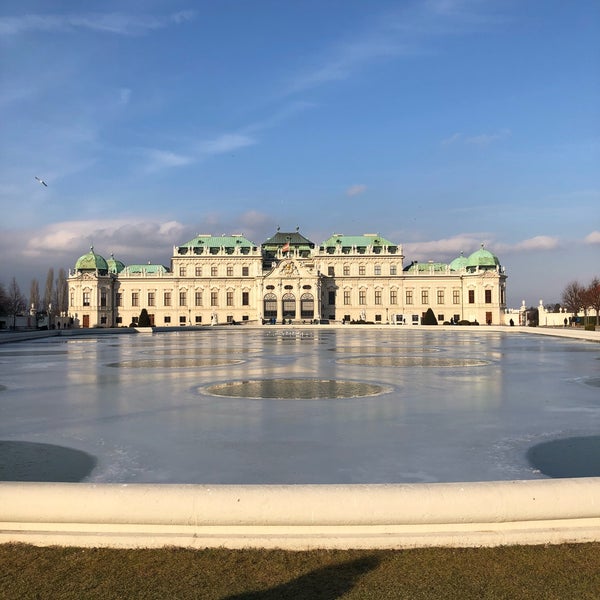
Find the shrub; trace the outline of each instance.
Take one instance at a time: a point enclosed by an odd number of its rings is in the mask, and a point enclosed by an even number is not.
[[[587,324],[589,325],[585,325],[584,330],[587,331],[595,331],[595,325],[591,324]]]
[[[149,316],[146,308],[143,308],[140,314],[140,316],[138,320],[138,327],[150,327],[151,325],[150,317]]]
[[[471,325],[470,321],[466,320],[460,320],[458,323],[458,325],[468,326]]]
[[[438,322],[432,309],[430,307],[425,314],[422,320],[422,325],[438,325]]]

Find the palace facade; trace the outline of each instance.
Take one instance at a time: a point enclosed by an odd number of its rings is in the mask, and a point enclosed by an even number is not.
[[[459,256],[449,263],[432,262],[404,264],[402,247],[377,234],[349,235],[335,234],[317,246],[297,231],[279,232],[258,246],[240,234],[216,236],[200,235],[174,248],[169,267],[157,264],[125,264],[111,256],[108,260],[92,249],[78,259],[68,278],[70,315],[80,327],[117,327],[137,324],[142,310],[147,309],[152,325],[172,327],[244,323],[372,322],[378,324],[419,325],[428,308],[432,309],[439,323],[466,320],[483,324],[503,324],[506,301],[506,275],[497,257],[483,247],[468,256]]]

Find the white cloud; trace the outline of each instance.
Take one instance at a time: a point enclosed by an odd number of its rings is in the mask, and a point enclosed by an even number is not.
[[[137,15],[118,13],[91,13],[76,15],[33,14],[16,17],[6,17],[0,18],[0,36],[11,36],[20,35],[30,32],[45,32],[58,33],[74,31],[80,29],[87,29],[98,32],[126,35],[139,35],[154,30],[166,27],[170,24],[179,24],[191,20],[195,15],[194,11],[182,11],[165,16]]]
[[[600,244],[600,231],[593,231],[584,238],[584,242],[587,244],[593,245]]]
[[[350,186],[346,191],[346,195],[351,196],[355,196],[359,195],[363,193],[367,190],[367,186],[363,184],[357,184]]]
[[[463,135],[462,133],[454,133],[453,135],[449,137],[442,140],[441,143],[443,145],[450,145],[460,141],[462,139]]]
[[[459,256],[462,251],[466,257],[480,246],[485,241],[489,234],[473,233],[466,233],[447,238],[422,242],[411,242],[403,244],[404,253],[408,260],[434,260],[438,261],[452,259]],[[495,251],[492,247],[489,251]]]
[[[512,244],[500,243],[497,247],[498,252],[507,253],[523,252],[548,251],[554,250],[560,247],[560,241],[558,238],[550,236],[540,235]]]

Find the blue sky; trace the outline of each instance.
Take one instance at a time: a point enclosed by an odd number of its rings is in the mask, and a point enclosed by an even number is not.
[[[558,301],[565,285],[575,279],[586,285],[600,270],[600,8],[598,0],[445,0],[415,1],[311,0],[295,1],[231,0],[196,2],[133,0],[76,2],[5,0],[0,7],[0,281],[6,285],[14,275],[27,296],[32,277],[43,285],[48,267],[70,269],[92,243],[99,254],[114,255],[125,263],[158,262],[168,266],[173,247],[201,233],[242,233],[258,244],[280,229],[296,229],[318,244],[333,233],[355,234],[375,232],[403,245],[406,260],[447,260],[476,250],[482,243],[499,257],[508,274],[508,305]]]

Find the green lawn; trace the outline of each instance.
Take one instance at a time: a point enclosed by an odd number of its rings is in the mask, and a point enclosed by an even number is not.
[[[600,543],[550,546],[519,546],[473,549],[423,549],[392,551],[309,551],[305,552],[209,549],[114,550],[110,549],[41,548],[20,544],[0,545],[0,599],[32,599],[188,599],[277,600],[295,598],[315,600],[350,599],[493,599],[596,599],[600,597]]]

